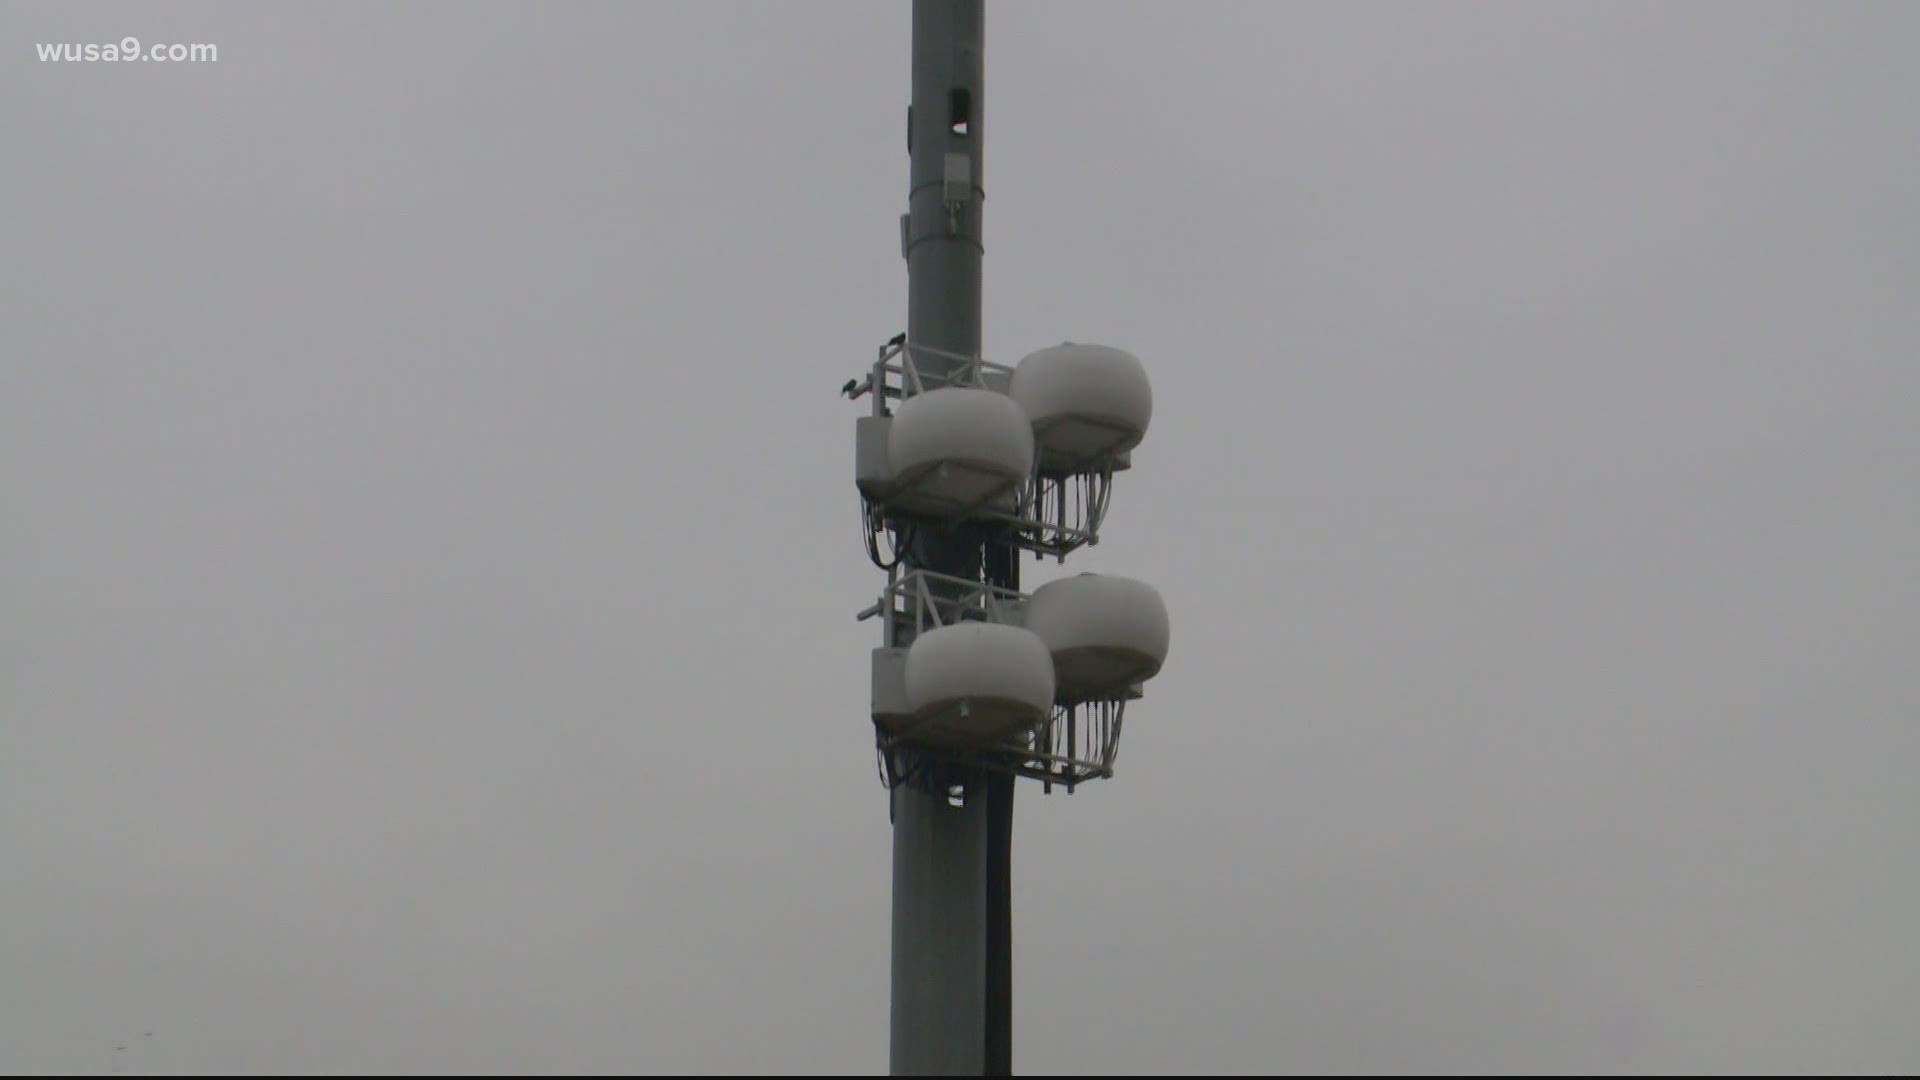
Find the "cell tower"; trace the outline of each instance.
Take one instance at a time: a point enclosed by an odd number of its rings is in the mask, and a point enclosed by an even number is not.
[[[909,195],[899,234],[909,276],[908,330],[880,348],[868,374],[844,388],[850,398],[871,395],[871,415],[856,420],[855,469],[868,555],[888,576],[878,601],[858,615],[881,620],[882,646],[872,651],[872,713],[880,775],[889,791],[894,836],[890,1066],[893,1074],[1011,1074],[1010,846],[1014,781],[1026,776],[1050,791],[1112,776],[1125,707],[1164,663],[1170,635],[1166,608],[1153,588],[1131,579],[1090,574],[1061,578],[1023,595],[1018,582],[1022,553],[1058,561],[1098,539],[1116,473],[1126,470],[1151,418],[1151,389],[1138,359],[1118,349],[1070,343],[1039,350],[1011,367],[984,360],[980,350],[984,108],[982,0],[914,0]]]

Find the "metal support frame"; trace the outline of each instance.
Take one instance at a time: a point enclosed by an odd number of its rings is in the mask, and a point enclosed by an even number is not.
[[[1105,697],[1059,701],[1038,727],[1003,745],[979,748],[930,747],[918,740],[918,732],[937,723],[940,716],[921,717],[895,730],[883,730],[876,722],[876,743],[882,781],[890,788],[918,780],[917,758],[933,758],[953,765],[1040,780],[1049,792],[1057,784],[1072,792],[1079,783],[1113,776],[1128,691]],[[1028,596],[1018,591],[925,570],[894,570],[878,601],[856,614],[859,621],[886,615],[882,638],[889,647],[935,628],[971,621],[1017,625]]]
[[[870,373],[870,385],[875,395],[873,415],[887,415],[886,402],[949,386],[997,389],[987,380],[988,373],[1010,379],[1013,368],[984,360],[979,354],[962,354],[907,340],[902,336],[882,346]],[[936,367],[942,369],[936,374],[930,370]]]
[[[1018,624],[1012,613],[1028,599],[1024,593],[978,581],[925,570],[892,573],[877,602],[856,614],[856,621],[862,621],[892,611],[894,620],[911,627],[909,638],[927,630],[966,621]],[[894,636],[890,633],[887,644],[893,644]]]
[[[952,507],[951,518],[985,520],[1011,525],[1013,543],[1041,558],[1051,556],[1060,561],[1077,548],[1099,543],[1098,531],[1108,509],[1114,465],[1110,457],[1068,470],[1043,468],[1038,446],[1025,482],[1001,488],[969,506]],[[912,343],[901,337],[880,348],[862,393],[873,393],[873,416],[889,416],[887,402],[944,387],[965,387],[998,390],[1012,377],[1013,368],[974,356]],[[882,520],[920,516],[896,509],[891,503],[918,490],[921,474],[901,478],[896,494],[869,507]],[[998,509],[993,505],[1013,490],[1015,512]],[[924,370],[936,366],[942,369],[937,375]]]
[[[1048,794],[1056,785],[1071,793],[1082,783],[1113,777],[1126,702],[1126,698],[1057,705],[1042,723],[1019,742],[993,747],[963,749],[929,746],[915,740],[915,729],[938,718],[926,718],[901,731],[889,733],[876,728],[876,750],[881,781],[889,789],[907,785],[938,792],[944,785],[939,776],[925,771],[928,762],[937,762],[964,771],[980,770],[1003,775],[1039,780]]]

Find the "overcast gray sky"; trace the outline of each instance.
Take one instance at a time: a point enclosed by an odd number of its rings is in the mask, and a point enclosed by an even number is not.
[[[865,709],[873,624],[852,621],[881,585],[859,547],[850,406],[833,395],[903,323],[908,6],[872,3],[0,4],[0,1067],[17,1071],[885,1070],[890,842]],[[987,16],[986,347],[997,361],[1070,338],[1132,349],[1155,378],[1155,425],[1119,485],[1102,545],[1068,562],[1158,584],[1175,624],[1171,661],[1130,714],[1116,778],[1067,797],[1022,789],[1015,838],[1015,1065],[1023,1071],[1920,1070],[1920,573],[1919,6],[1911,4],[997,3]],[[215,64],[39,63],[35,43],[213,42]]]

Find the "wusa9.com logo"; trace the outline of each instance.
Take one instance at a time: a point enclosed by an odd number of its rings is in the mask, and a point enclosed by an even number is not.
[[[157,44],[144,48],[138,38],[129,36],[116,43],[96,44],[40,44],[36,46],[40,61],[47,62],[147,61],[152,62],[218,62],[217,46],[210,44]]]

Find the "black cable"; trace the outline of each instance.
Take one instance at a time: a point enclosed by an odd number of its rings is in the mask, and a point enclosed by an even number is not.
[[[907,549],[911,543],[912,531],[909,525],[904,541],[899,533],[890,532],[894,557],[890,560],[883,559],[879,551],[878,532],[873,511],[870,505],[862,501],[862,521],[865,541],[870,560],[880,569],[889,573],[902,564]]]

